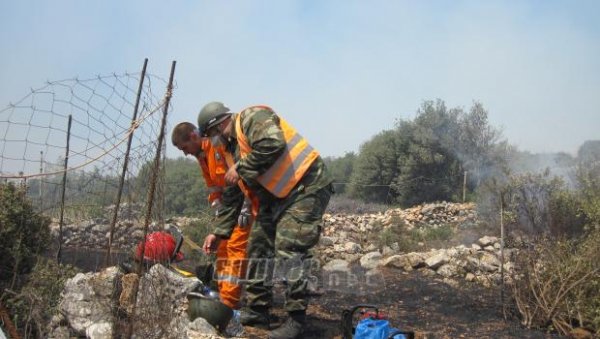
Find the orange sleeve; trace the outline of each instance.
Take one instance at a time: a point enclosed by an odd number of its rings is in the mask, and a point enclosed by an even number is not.
[[[224,146],[219,146],[217,147],[211,147],[209,152],[207,152],[207,159],[209,172],[213,182],[215,186],[226,187],[225,179],[225,175],[228,168],[224,157],[225,151]]]
[[[223,177],[223,184],[220,182],[214,172],[214,150],[208,138],[203,138],[201,142],[202,156],[197,158],[203,176],[209,193],[208,198],[209,203],[211,203],[215,200],[220,198],[222,189],[224,182],[224,174]]]

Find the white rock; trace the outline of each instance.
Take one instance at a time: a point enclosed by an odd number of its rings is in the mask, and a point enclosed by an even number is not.
[[[485,248],[487,246],[493,245],[494,243],[498,241],[498,239],[497,237],[489,236],[484,236],[478,240],[478,242],[481,246]]]
[[[445,251],[440,251],[435,254],[427,258],[425,262],[429,268],[435,269],[445,264],[449,261],[449,258]]]
[[[498,270],[500,266],[500,260],[494,255],[487,252],[484,252],[480,259],[480,268],[484,270],[489,272],[493,272]]]
[[[437,269],[436,273],[437,273],[442,276],[448,278],[453,276],[456,275],[456,271],[457,271],[456,267],[453,266],[448,264],[444,264]]]
[[[214,337],[218,334],[216,329],[211,325],[203,318],[199,317],[194,320],[195,321],[190,322],[187,332],[188,338],[206,338],[206,336]]]
[[[322,269],[325,271],[349,271],[349,262],[345,260],[339,259],[335,259],[325,264]]]
[[[97,323],[93,324],[86,329],[86,334],[87,338],[92,339],[112,339],[113,335],[112,330],[112,325],[107,322]]]
[[[344,246],[344,248],[346,252],[352,254],[357,253],[361,251],[361,247],[360,245],[350,241],[351,242],[347,242]]]
[[[365,251],[370,252],[377,250],[377,245],[376,245],[372,243],[370,244],[369,244],[365,250]]]
[[[382,252],[383,256],[390,256],[394,254],[395,252],[392,248],[388,246],[384,246]]]
[[[372,269],[378,267],[381,263],[382,254],[377,251],[373,251],[375,252],[370,252],[361,257],[360,262],[361,266],[364,268],[368,269]]]

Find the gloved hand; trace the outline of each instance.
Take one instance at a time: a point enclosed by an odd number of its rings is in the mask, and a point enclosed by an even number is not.
[[[245,227],[250,225],[251,221],[251,204],[250,200],[246,199],[241,209],[240,213],[238,217],[238,225],[241,227]]]
[[[222,207],[222,204],[221,199],[215,199],[211,204],[210,208],[215,210],[215,216],[219,216],[219,213]]]

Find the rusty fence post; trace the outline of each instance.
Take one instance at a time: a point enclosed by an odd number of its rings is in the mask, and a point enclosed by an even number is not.
[[[63,173],[62,185],[61,200],[61,204],[59,224],[58,247],[56,259],[59,264],[61,263],[61,257],[63,237],[64,210],[65,208],[65,198],[67,175],[68,161],[69,157],[70,139],[71,130],[72,122],[72,115],[69,115],[68,119],[68,123],[66,145],[65,158],[64,162]]]
[[[110,226],[109,237],[107,247],[107,251],[105,259],[105,265],[110,266],[112,261],[111,254],[112,244],[121,200],[125,177],[127,172],[130,152],[139,107],[140,100],[148,62],[147,57],[144,62],[139,83],[137,94],[131,125],[131,129],[128,140],[126,151],[124,157],[124,161],[117,194],[112,220]]]
[[[147,196],[147,206],[143,230],[143,236],[141,246],[142,263],[137,266],[137,275],[141,278],[143,271],[143,256],[145,252],[146,238],[151,218],[157,179],[160,168],[161,154],[165,132],[167,116],[171,97],[172,97],[173,83],[176,61],[172,61],[170,76],[165,96],[165,100],[163,108],[163,113],[156,152],[153,164],[153,169],[151,173],[151,177],[149,181],[150,185]],[[133,283],[132,299],[134,300],[131,314],[128,320],[125,336],[125,338],[131,338],[133,334],[133,319],[135,319],[136,307],[136,303],[139,287],[139,283],[140,279],[138,279]]]

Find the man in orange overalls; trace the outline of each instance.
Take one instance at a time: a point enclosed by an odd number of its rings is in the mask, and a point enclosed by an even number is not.
[[[245,200],[238,218],[238,224],[234,229],[229,239],[221,242],[217,248],[216,275],[221,300],[224,304],[233,309],[240,309],[241,281],[245,276],[246,250],[251,227],[258,210],[258,200],[252,197],[246,189],[242,188],[245,194]],[[226,184],[224,178],[229,166],[227,162],[233,162],[230,154],[226,152],[224,145],[212,145],[209,138],[201,137],[196,127],[188,122],[181,122],[172,131],[172,144],[186,155],[192,155],[197,159],[209,193],[208,198],[210,205],[218,215],[221,202],[221,193]]]

